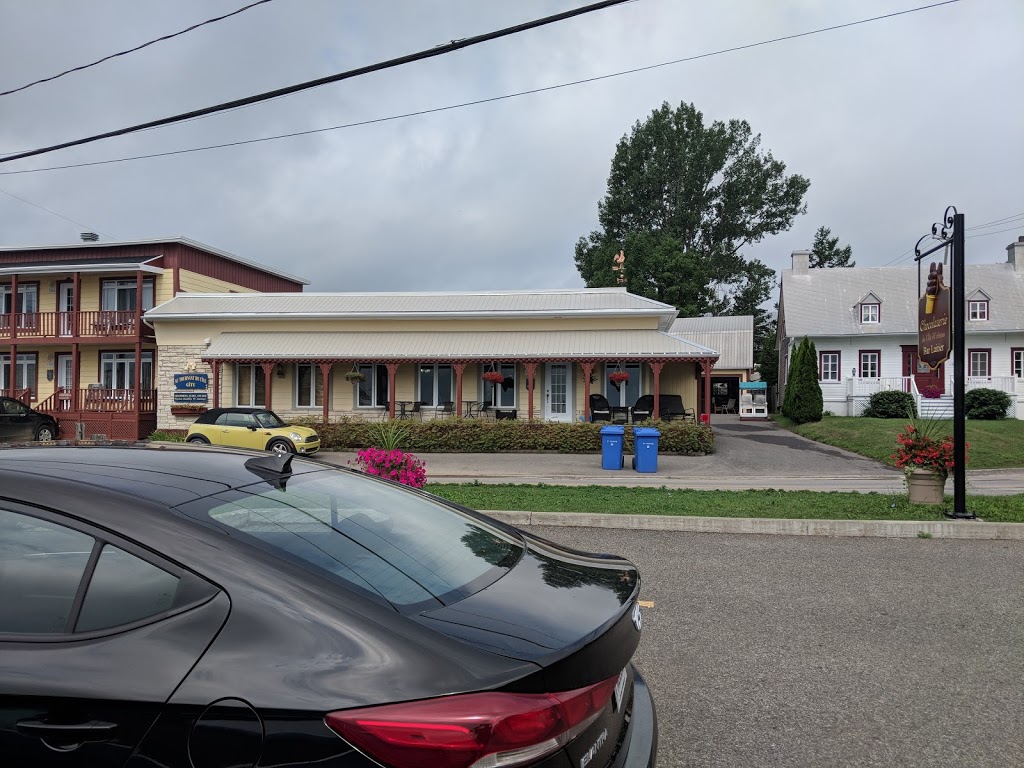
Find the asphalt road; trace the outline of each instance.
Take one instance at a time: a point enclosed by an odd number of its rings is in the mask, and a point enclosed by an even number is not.
[[[659,766],[950,766],[1024,766],[1024,547],[1018,542],[918,539],[858,539],[698,534],[542,527],[536,534],[580,549],[625,554],[641,567],[643,599],[656,603],[644,612],[644,635],[636,661],[653,689],[660,718]]]

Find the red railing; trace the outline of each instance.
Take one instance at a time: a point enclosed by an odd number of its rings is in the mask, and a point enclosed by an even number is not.
[[[135,311],[101,311],[19,313],[14,315],[14,327],[18,338],[95,337],[133,337],[136,333]],[[12,337],[11,314],[2,314],[0,318],[0,337]],[[142,330],[143,335],[152,335],[145,333],[148,329],[144,326]]]
[[[80,390],[76,393],[68,389],[60,388],[52,395],[36,406],[37,410],[54,414],[72,411],[82,411],[112,413],[129,413],[135,411],[135,391],[130,389],[106,389],[93,387]],[[140,411],[144,413],[156,413],[157,390],[141,390]]]

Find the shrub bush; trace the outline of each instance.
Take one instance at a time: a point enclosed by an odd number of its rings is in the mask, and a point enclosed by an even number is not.
[[[823,411],[823,398],[818,379],[818,357],[814,343],[805,337],[798,346],[791,361],[783,410],[783,414],[798,424],[821,420]]]
[[[151,433],[147,440],[154,441],[177,442],[184,442],[187,432],[184,430],[158,430]]]
[[[485,453],[544,451],[564,453],[599,453],[601,449],[600,429],[604,423],[563,423],[517,420],[490,421],[483,419],[450,418],[404,422],[403,449],[417,452],[452,452]],[[688,422],[644,421],[641,426],[652,426],[660,430],[659,453],[704,455],[714,452],[713,434],[709,426]],[[299,422],[318,431],[323,450],[344,451],[373,446],[380,423],[343,417],[326,425],[312,420]],[[633,451],[632,429],[626,428],[624,436],[624,450]]]
[[[966,392],[964,399],[966,419],[993,420],[1005,418],[1011,403],[1010,395],[998,390],[987,388],[978,388]]]
[[[887,390],[871,394],[869,402],[862,415],[867,417],[884,418],[917,418],[916,404],[914,398],[910,393],[897,390]]]

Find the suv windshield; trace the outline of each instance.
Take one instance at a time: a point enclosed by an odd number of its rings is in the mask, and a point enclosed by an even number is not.
[[[323,471],[289,478],[280,489],[261,483],[198,500],[179,507],[186,514],[214,524],[270,552],[317,573],[377,597],[406,612],[447,605],[468,596],[496,580],[518,561],[523,549],[519,539],[420,494],[351,472]]]
[[[276,414],[270,411],[263,411],[261,412],[256,412],[254,415],[260,426],[264,428],[276,428],[286,426],[285,422],[279,418]]]

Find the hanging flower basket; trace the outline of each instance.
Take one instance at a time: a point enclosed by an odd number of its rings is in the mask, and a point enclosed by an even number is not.
[[[366,381],[366,376],[361,372],[357,370],[351,370],[345,374],[346,380],[352,382],[362,382]]]
[[[502,373],[495,371],[487,371],[482,374],[483,380],[495,384],[501,384],[504,382],[505,378]]]
[[[609,376],[610,381],[617,386],[621,385],[623,383],[627,383],[629,379],[629,373],[624,371],[614,371]]]

